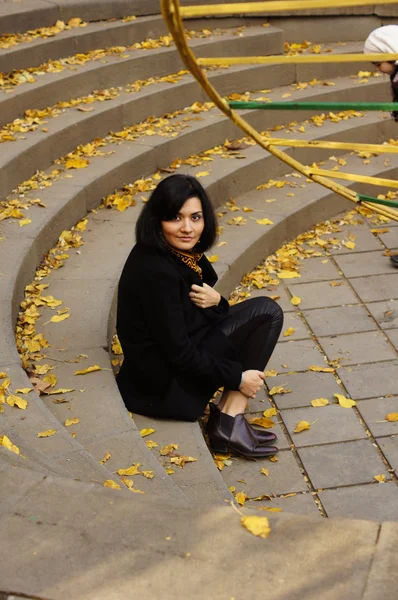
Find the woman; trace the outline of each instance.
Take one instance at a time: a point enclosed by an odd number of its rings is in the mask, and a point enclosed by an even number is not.
[[[136,243],[125,264],[119,284],[117,318],[117,331],[124,353],[124,363],[116,380],[127,408],[131,411],[153,417],[195,421],[202,415],[211,397],[221,386],[225,389],[219,405],[212,408],[208,426],[209,439],[213,451],[222,452],[232,451],[246,457],[261,457],[275,454],[277,448],[267,445],[277,438],[273,433],[257,431],[250,426],[243,415],[249,397],[254,397],[263,384],[264,376],[263,370],[274,348],[282,328],[283,314],[278,304],[268,298],[253,299],[232,307],[213,287],[217,280],[215,272],[204,254],[215,242],[217,231],[216,217],[210,201],[197,179],[184,175],[173,175],[160,182],[141,212],[136,227]]]
[[[364,53],[391,53],[398,54],[398,25],[386,25],[371,32],[364,44]],[[392,98],[393,102],[398,102],[398,61],[382,61],[373,63],[381,73],[389,75],[391,84]],[[398,254],[389,257],[394,267],[398,267]],[[397,123],[398,121],[398,111],[393,111],[392,116]]]

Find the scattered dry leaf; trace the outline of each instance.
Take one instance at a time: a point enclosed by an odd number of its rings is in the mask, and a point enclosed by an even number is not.
[[[341,406],[345,408],[351,408],[354,406],[356,406],[356,402],[353,400],[347,398],[343,395],[335,393],[334,395],[338,401],[340,405]]]
[[[298,423],[294,429],[294,433],[298,433],[303,431],[306,430],[310,429],[311,426],[310,423],[304,420],[299,422]]]
[[[89,367],[83,370],[79,370],[74,373],[74,375],[83,375],[87,374],[101,370],[101,368],[100,366],[95,364],[95,365]]]
[[[321,407],[325,406],[330,403],[329,402],[328,399],[324,398],[318,398],[311,401],[311,405],[314,407]]]
[[[241,523],[249,532],[258,537],[264,538],[264,539],[269,537],[271,531],[268,519],[266,517],[250,516],[241,517]]]

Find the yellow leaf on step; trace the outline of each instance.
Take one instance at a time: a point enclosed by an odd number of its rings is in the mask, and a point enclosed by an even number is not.
[[[246,494],[243,492],[238,492],[235,494],[235,498],[238,503],[240,506],[244,506],[245,503],[248,498],[247,494]]]
[[[95,365],[89,367],[83,370],[76,371],[74,374],[75,375],[83,375],[87,374],[101,370],[101,368],[100,366],[95,364]]]
[[[45,390],[47,391],[43,392],[47,395],[53,395],[69,393],[70,393],[76,390],[72,389],[62,388],[58,389],[49,391]]]
[[[107,452],[104,457],[100,462],[101,464],[105,464],[111,457],[111,453],[109,452]]]
[[[79,423],[79,418],[75,417],[77,418],[74,418],[66,419],[65,424],[64,422],[65,427],[68,427]]]
[[[298,433],[303,431],[306,430],[310,429],[310,423],[306,422],[308,421],[303,420],[303,421],[298,422],[294,430],[294,433]]]
[[[340,405],[341,406],[345,408],[351,408],[354,406],[356,406],[356,402],[353,400],[347,398],[343,395],[335,393],[334,395],[337,399]]]
[[[332,373],[334,372],[334,368],[332,367],[326,367],[313,365],[308,367],[308,370],[316,372],[321,372]]]
[[[7,399],[7,403],[12,407],[16,406],[24,411],[28,405],[28,402],[24,399],[14,395],[9,395]]]
[[[119,469],[117,472],[118,475],[124,475],[131,476],[135,475],[140,474],[139,468],[141,465],[140,463],[136,463],[131,466],[131,467],[124,469]]]
[[[268,518],[264,517],[252,516],[245,516],[241,518],[241,522],[244,527],[251,533],[255,536],[260,537],[264,539],[269,537],[271,531],[269,523]]]
[[[18,447],[12,443],[10,439],[5,435],[4,435],[0,437],[0,445],[1,445],[10,451],[15,453],[20,455],[20,451]]]
[[[342,241],[342,245],[343,245],[349,249],[354,250],[356,245],[355,242],[351,241]]]
[[[43,377],[43,381],[50,384],[51,387],[54,387],[58,381],[56,376],[54,374],[50,374]]]
[[[267,218],[262,218],[264,219],[257,219],[256,222],[257,224],[264,225],[269,225],[274,224],[271,220]]]
[[[276,408],[273,407],[268,409],[263,412],[263,416],[266,418],[271,418],[276,415],[277,415],[277,411]]]
[[[140,433],[141,437],[145,437],[152,434],[156,432],[156,430],[151,428],[145,428],[141,430],[140,429]]]
[[[271,419],[263,417],[254,417],[256,418],[252,418],[248,419],[249,423],[257,425],[266,428],[273,428],[275,424]]]
[[[301,303],[301,298],[297,296],[293,296],[290,301],[292,305],[297,306]]]
[[[382,474],[380,475],[376,475],[375,474],[374,479],[377,481],[381,483],[381,482],[385,482],[386,479],[386,475]]]
[[[298,273],[297,271],[289,270],[285,270],[287,269],[277,272],[277,277],[280,279],[284,279],[297,278],[301,277],[300,273]]]
[[[108,480],[103,483],[103,486],[109,488],[117,490],[121,490],[121,486],[112,480]]]
[[[15,393],[22,394],[27,394],[34,390],[32,389],[34,388],[19,388],[15,390]]]
[[[145,494],[145,492],[138,489],[134,488],[134,481],[123,477],[122,480],[122,481],[130,491],[135,492],[133,493]]]
[[[56,323],[63,321],[67,319],[71,316],[70,313],[64,313],[66,314],[59,315],[55,315],[52,317],[51,317],[50,321]]]
[[[181,468],[183,468],[185,464],[185,463],[194,462],[198,459],[190,456],[178,456],[176,457],[172,457],[170,460],[171,463],[176,465]]]
[[[263,467],[260,472],[262,474],[268,477],[270,473],[269,474],[269,470],[264,467]]]
[[[279,386],[273,386],[269,392],[270,395],[283,394],[289,393],[293,390],[286,388],[285,389],[283,385]]]
[[[19,221],[19,226],[22,227],[27,225],[31,223],[32,222],[30,218],[26,218]]]
[[[38,438],[43,438],[53,436],[56,432],[56,430],[45,430],[47,431],[39,432],[37,435]]]
[[[211,173],[208,171],[202,171],[204,172],[200,172],[196,174],[196,177],[199,178],[208,176]]]
[[[284,337],[288,337],[294,334],[295,333],[295,329],[293,327],[289,327],[284,333]]]
[[[159,444],[152,440],[148,440],[144,442],[149,449],[157,448]]]
[[[89,160],[85,159],[75,158],[71,158],[66,161],[65,165],[66,169],[80,169],[85,168],[89,165]]]
[[[178,449],[178,444],[172,443],[163,447],[160,451],[160,455],[162,456],[166,456],[170,455],[173,451]]]
[[[4,372],[0,372],[0,379],[3,379],[7,377],[7,374]]]
[[[318,398],[311,401],[311,405],[314,407],[321,407],[325,406],[330,403],[329,402],[328,399],[324,398]]]
[[[152,479],[154,478],[154,472],[150,470],[144,470],[146,471],[142,471],[142,474],[145,478]]]
[[[278,375],[278,372],[274,370],[269,370],[265,372],[265,377],[273,377]]]
[[[282,512],[283,510],[282,508],[278,507],[274,507],[262,506],[264,507],[259,507],[260,510],[263,510],[271,512]]]
[[[390,422],[393,422],[398,421],[398,413],[390,413],[386,415],[385,419]]]
[[[219,260],[219,256],[217,255],[213,255],[208,257],[208,261],[211,263],[215,263]]]

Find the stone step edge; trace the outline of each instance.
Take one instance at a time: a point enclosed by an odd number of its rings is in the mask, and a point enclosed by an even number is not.
[[[126,59],[119,56],[108,56],[106,64],[90,61],[74,69],[65,69],[57,73],[45,73],[29,84],[16,85],[10,93],[0,92],[0,103],[1,125],[12,122],[15,118],[24,116],[24,111],[33,107],[39,109],[54,105],[57,101],[70,100],[71,89],[77,90],[73,97],[78,97],[91,93],[93,90],[126,85],[126,81],[132,83],[138,79],[146,79],[150,76],[162,76],[177,72],[185,68],[176,47],[172,45],[148,50],[132,50]],[[235,52],[244,53],[248,46],[254,52],[269,54],[281,54],[283,50],[282,32],[276,28],[255,26],[248,29],[245,36],[236,36],[229,32],[209,38],[193,38],[189,44],[199,57],[212,53],[212,47],[221,57]]]

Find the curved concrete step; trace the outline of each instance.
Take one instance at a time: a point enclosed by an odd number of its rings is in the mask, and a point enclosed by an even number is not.
[[[59,73],[45,73],[39,76],[35,82],[14,87],[10,93],[0,92],[1,119],[0,124],[4,124],[24,115],[25,110],[33,107],[41,109],[62,100],[68,100],[72,97],[76,98],[98,89],[121,86],[139,79],[144,80],[151,76],[161,76],[175,73],[184,68],[183,64],[174,46],[157,48],[149,50],[139,49],[126,50],[123,54],[106,56],[106,62],[89,61],[82,65],[72,65]],[[224,34],[204,39],[192,39],[189,44],[198,56],[212,55],[227,56],[232,53],[252,54],[279,54],[283,52],[282,33],[278,30],[258,26],[249,28],[240,37],[229,31]]]
[[[86,143],[92,140],[92,131],[96,131],[96,137],[106,136],[111,131],[119,131],[125,126],[144,121],[149,114],[157,117],[164,115],[167,106],[168,114],[198,102],[205,102],[207,98],[190,76],[184,75],[179,82],[172,84],[165,82],[142,88],[138,93],[132,94],[127,91],[120,91],[118,97],[104,102],[97,102],[90,105],[92,112],[82,112],[74,108],[64,110],[55,118],[45,119],[46,131],[38,127],[36,131],[29,131],[14,142],[3,143],[4,151],[0,159],[0,187],[4,195],[10,193],[23,180],[29,179],[34,172],[48,167],[54,157],[54,147],[57,147],[58,156],[72,151],[77,145]],[[234,68],[224,71],[209,73],[210,80],[223,96],[232,93],[242,93],[248,89],[253,90],[262,81],[272,88],[304,81],[292,64],[282,70],[273,64],[253,67]],[[281,114],[273,113],[265,117],[266,127],[280,122]],[[303,98],[307,93],[303,90],[292,93],[292,97]],[[329,78],[328,64],[326,65],[322,77]],[[332,78],[336,66],[332,64],[330,74]],[[275,92],[266,97],[277,98]],[[341,47],[335,47],[334,51],[341,51]],[[353,48],[359,49],[356,43]],[[389,92],[385,92],[386,100]],[[292,90],[284,90],[288,93]]]
[[[45,26],[51,26],[58,20],[68,21],[72,18],[79,17],[86,21],[96,21],[117,18],[134,15],[154,15],[159,14],[159,0],[120,0],[111,3],[107,0],[57,0],[49,2],[45,0],[24,0],[20,2],[5,0],[0,4],[0,35],[12,32],[23,32]]]
[[[39,66],[47,61],[69,56],[79,53],[85,53],[95,49],[116,46],[126,46],[141,41],[146,38],[157,38],[168,33],[167,27],[161,15],[140,17],[133,21],[126,22],[114,20],[89,23],[84,27],[73,28],[69,30],[62,31],[53,37],[35,39],[29,42],[24,42],[6,49],[0,49],[0,72],[6,73],[16,70]]]

